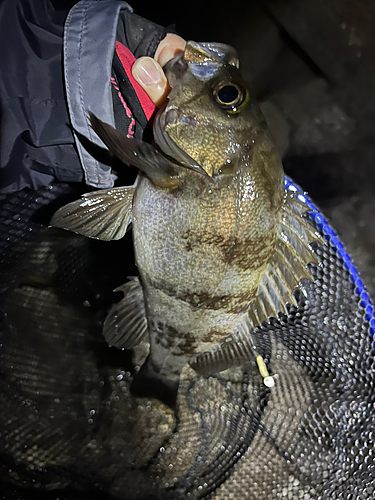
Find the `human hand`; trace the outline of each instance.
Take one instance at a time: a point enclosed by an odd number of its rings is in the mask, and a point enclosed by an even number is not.
[[[186,43],[182,38],[174,34],[167,34],[165,38],[160,42],[153,58],[149,57],[141,57],[134,62],[132,69],[133,76],[146,92],[155,105],[159,107],[164,103],[170,90],[168,83],[162,68],[166,63],[176,55],[184,50]]]

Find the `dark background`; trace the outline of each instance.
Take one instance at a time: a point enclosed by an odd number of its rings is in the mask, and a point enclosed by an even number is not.
[[[262,105],[276,142],[284,159],[285,171],[306,190],[327,216],[342,238],[359,269],[366,284],[373,296],[375,291],[375,232],[374,228],[375,210],[374,190],[375,182],[374,158],[375,154],[375,2],[370,0],[251,0],[244,2],[236,0],[205,3],[195,0],[180,2],[131,2],[135,12],[162,25],[175,24],[177,32],[185,38],[200,41],[220,41],[234,46],[239,52],[242,71]],[[39,492],[30,494],[10,485],[1,485],[0,498],[6,500],[25,500],[36,496],[41,500],[68,500],[105,498],[104,494],[89,494],[83,497],[79,493],[59,492]],[[67,0],[66,5],[74,3]]]

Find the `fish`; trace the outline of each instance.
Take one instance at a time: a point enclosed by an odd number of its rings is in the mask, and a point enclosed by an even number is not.
[[[200,43],[189,41],[184,51],[171,60],[164,68],[171,90],[166,103],[157,113],[153,122],[153,144],[128,137],[90,113],[91,126],[111,153],[124,163],[139,168],[139,173],[133,186],[122,186],[86,193],[82,198],[59,209],[52,218],[51,225],[93,238],[109,241],[122,238],[131,225],[138,275],[118,288],[124,297],[110,309],[104,323],[103,334],[109,345],[122,349],[132,349],[142,342],[150,342],[149,356],[132,382],[132,394],[157,398],[171,406],[175,405],[181,371],[187,363],[199,374],[209,375],[256,359],[264,383],[270,387],[275,383],[269,367],[257,351],[253,336],[254,329],[261,324],[288,312],[288,305],[296,305],[295,289],[303,290],[303,279],[312,280],[310,265],[320,265],[311,243],[321,241],[321,237],[304,216],[311,209],[285,188],[285,179],[281,159],[270,137],[266,122],[239,69],[238,55],[232,47],[218,43]]]

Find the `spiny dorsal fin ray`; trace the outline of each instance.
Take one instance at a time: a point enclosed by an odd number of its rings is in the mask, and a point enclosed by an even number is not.
[[[289,211],[284,210],[283,214],[282,223],[282,227],[288,229],[290,233],[297,236],[298,238],[308,242],[317,241],[321,241],[320,237],[305,218],[302,215],[288,212]]]
[[[143,290],[138,278],[134,278],[114,291],[122,291],[125,295],[117,304],[113,305],[105,320],[103,328],[103,335],[110,346],[114,346],[121,349],[130,349],[148,339],[148,327],[144,301]]]
[[[249,360],[244,355],[242,345],[232,340],[220,345],[217,349],[198,355],[194,360],[190,361],[191,367],[199,373],[203,375],[220,372],[233,366],[237,366]]]
[[[118,240],[124,236],[131,220],[132,203],[135,187],[133,186],[112,188],[84,194],[81,199],[68,204],[58,210],[51,219],[51,225],[58,228],[65,229],[92,238],[109,241],[110,240]]]
[[[307,263],[316,262],[316,258],[312,252],[312,251],[303,240],[298,238],[294,233],[284,226],[282,226],[281,229],[280,240],[284,245],[283,250],[288,249],[290,256],[291,254],[294,262],[299,262],[303,268],[306,268],[305,275],[300,277],[309,277],[309,271],[307,270]]]
[[[286,294],[288,288],[284,281],[280,279],[280,278],[274,271],[272,267],[268,274],[268,285],[269,289],[273,292],[275,304],[275,310],[278,312],[286,312],[286,306],[283,302],[279,299]]]
[[[284,281],[287,287],[291,287],[292,286],[296,287],[300,281],[301,277],[311,277],[307,272],[306,268],[299,263],[294,261],[295,256],[290,251],[288,247],[281,242],[279,242],[276,248],[274,259],[275,260],[280,263],[280,265],[273,266],[275,273],[277,273],[284,278]],[[285,266],[281,268],[281,263]]]
[[[292,266],[286,266],[281,271],[278,267],[272,268],[272,272],[282,285],[281,285],[284,292],[292,288],[297,287],[299,283],[299,279],[296,274]],[[280,253],[280,249],[277,248],[276,251]],[[281,258],[283,257],[283,253],[281,251]]]

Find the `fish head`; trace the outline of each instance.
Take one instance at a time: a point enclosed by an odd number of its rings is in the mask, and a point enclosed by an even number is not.
[[[171,90],[166,104],[157,114],[154,125],[154,137],[156,143],[164,153],[182,165],[211,177],[235,174],[238,169],[244,167],[252,168],[253,162],[254,147],[261,142],[271,143],[268,136],[266,122],[239,71],[239,61],[236,51],[226,44],[187,42],[185,50],[170,61],[164,68]],[[277,172],[272,173],[282,180],[282,169],[279,161],[276,168]]]

